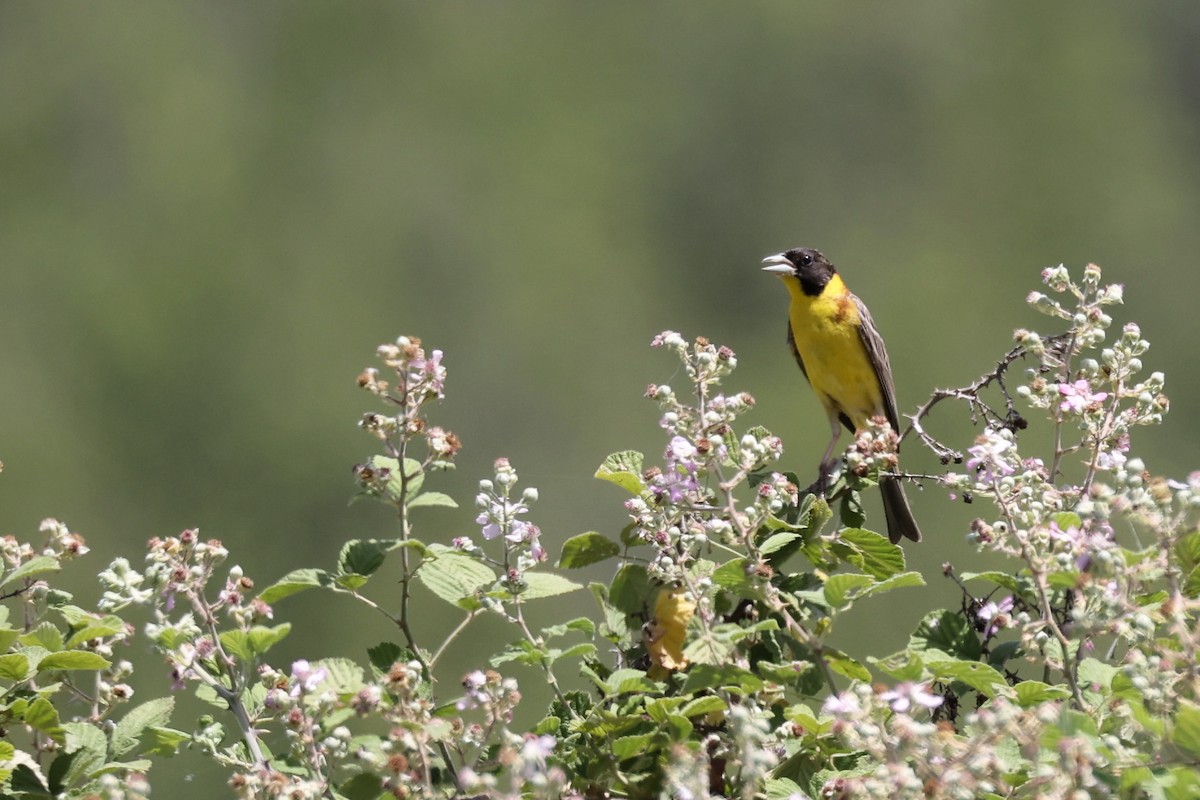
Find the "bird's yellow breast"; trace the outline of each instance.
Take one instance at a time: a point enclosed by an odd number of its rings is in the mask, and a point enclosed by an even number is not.
[[[850,419],[856,428],[862,427],[870,416],[883,413],[883,399],[877,372],[869,357],[859,331],[862,321],[853,297],[836,273],[819,296],[812,297],[805,295],[796,279],[786,280],[791,297],[789,317],[793,338],[811,385],[831,415],[843,414]]]

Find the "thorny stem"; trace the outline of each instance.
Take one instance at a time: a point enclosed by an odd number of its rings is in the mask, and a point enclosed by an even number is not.
[[[471,610],[451,632],[429,659],[429,669],[432,670],[436,665],[447,648],[468,626],[474,619],[476,612]]]
[[[912,431],[945,464],[962,462],[964,456],[961,452],[941,443],[926,431],[922,423],[936,405],[946,399],[954,398],[966,402],[971,410],[972,421],[992,422],[1011,429],[1024,428],[1024,421],[1016,409],[1014,401],[1004,382],[1005,373],[1014,362],[1028,354],[1028,348],[1021,344],[1009,350],[997,363],[995,369],[983,375],[965,387],[935,390],[929,399],[912,414],[905,416],[911,423],[900,435],[901,443]],[[980,393],[994,382],[1001,390],[1005,407],[1003,416],[979,398]],[[1048,351],[1057,350],[1067,338],[1065,334],[1046,338],[1043,343]]]
[[[1061,670],[1071,692],[1073,705],[1079,710],[1084,710],[1085,705],[1081,690],[1078,684],[1076,663],[1072,663],[1069,654],[1070,641],[1062,630],[1054,616],[1044,569],[1037,563],[1027,541],[1019,540],[1021,558],[1029,567],[1034,577],[1043,622],[1049,628],[1061,650],[1062,661]],[[1010,531],[1016,531],[1018,527],[1010,510],[998,486],[993,486],[996,501],[1004,517]]]

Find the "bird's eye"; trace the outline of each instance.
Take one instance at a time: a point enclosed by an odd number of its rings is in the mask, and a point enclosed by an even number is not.
[[[800,257],[799,262],[801,266],[808,266],[813,264],[814,258],[809,254],[804,254]]]

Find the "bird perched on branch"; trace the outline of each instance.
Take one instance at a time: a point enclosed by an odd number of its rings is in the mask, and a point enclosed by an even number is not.
[[[821,486],[835,465],[833,453],[843,425],[854,433],[862,429],[873,416],[883,416],[898,435],[899,426],[894,384],[885,345],[864,303],[849,290],[832,264],[816,249],[796,248],[764,259],[764,270],[779,275],[789,291],[788,342],[800,367],[825,409],[833,435],[821,461]],[[896,478],[884,477],[880,484],[890,542],[897,543],[902,537],[919,542],[922,536],[908,503],[902,484]]]

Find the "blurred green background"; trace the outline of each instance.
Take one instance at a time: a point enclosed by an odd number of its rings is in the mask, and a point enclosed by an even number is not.
[[[465,507],[423,512],[419,532],[432,541],[475,532],[470,498],[502,454],[542,493],[534,514],[554,554],[565,537],[591,528],[614,534],[624,522],[621,492],[589,477],[607,452],[631,447],[661,453],[656,407],[640,396],[647,382],[681,381],[671,357],[647,348],[652,335],[668,327],[732,346],[742,363],[731,384],[760,401],[749,420],[785,437],[787,469],[814,471],[828,429],[783,343],[785,290],[758,269],[760,258],[798,244],[821,247],[868,303],[889,343],[903,413],[939,386],[967,383],[1009,347],[1013,327],[1043,324],[1022,302],[1045,265],[1098,263],[1128,290],[1117,320],[1138,319],[1152,344],[1146,366],[1166,372],[1174,409],[1163,429],[1146,431],[1134,446],[1154,471],[1179,475],[1197,466],[1196,254],[1200,233],[1200,5],[1080,0],[1060,3],[789,4],[785,3],[6,3],[0,6],[0,334],[2,338],[0,532],[27,538],[51,514],[85,535],[95,553],[64,576],[85,602],[95,601],[95,572],[119,553],[140,564],[143,541],[193,527],[222,540],[261,586],[300,566],[330,566],[344,539],[393,534],[385,509],[348,504],[351,466],[375,451],[355,422],[374,402],[353,384],[377,344],[410,333],[447,352],[448,396],[432,417],[464,439],[458,472],[435,481]],[[859,608],[845,647],[880,654],[901,646],[926,604],[958,602],[939,565],[970,556],[962,536],[971,517],[991,510],[951,503],[934,487],[913,500],[928,541],[906,552],[934,588],[924,597]],[[277,607],[277,618],[300,623],[278,659],[359,653],[392,632],[346,600],[300,596]],[[490,620],[455,648],[445,679],[453,682],[509,634]],[[965,447],[973,434],[956,410],[934,423]],[[454,615],[426,596],[430,635]],[[905,466],[936,471],[936,460],[910,444]]]

